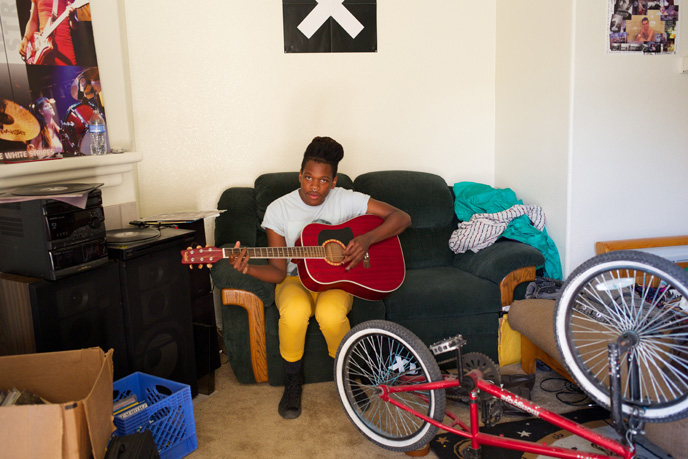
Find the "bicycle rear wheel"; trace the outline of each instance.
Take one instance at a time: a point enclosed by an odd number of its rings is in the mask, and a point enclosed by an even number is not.
[[[630,415],[636,407],[641,417],[650,422],[676,420],[688,415],[688,273],[666,259],[640,251],[619,251],[599,255],[585,262],[572,273],[562,287],[562,294],[556,305],[554,320],[556,342],[566,368],[587,395],[604,407],[610,408],[608,353],[607,345],[625,334],[633,343],[627,355],[622,356],[621,374],[622,408],[624,414]],[[629,361],[633,358],[637,363],[638,384],[634,391],[629,374]]]
[[[411,332],[398,324],[380,320],[363,322],[352,328],[340,343],[335,362],[334,379],[339,397],[347,415],[356,428],[371,441],[381,447],[395,451],[411,451],[426,445],[436,435],[437,427],[383,400],[376,387],[382,384],[390,386],[411,385],[442,380],[441,372],[432,354],[422,341]],[[431,418],[441,422],[445,416],[446,395],[444,390],[402,392],[390,394],[391,398]]]

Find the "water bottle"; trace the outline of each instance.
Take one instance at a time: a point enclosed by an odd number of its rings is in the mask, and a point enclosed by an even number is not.
[[[91,155],[103,155],[107,153],[106,148],[106,129],[104,120],[97,111],[95,111],[89,122],[89,132],[91,141],[90,150]]]

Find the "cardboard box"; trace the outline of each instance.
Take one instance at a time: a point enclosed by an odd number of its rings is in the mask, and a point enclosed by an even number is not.
[[[33,405],[4,407],[0,409],[0,457],[23,458],[91,458],[102,459],[105,455],[107,445],[114,428],[112,413],[113,393],[113,378],[112,349],[105,354],[99,347],[79,350],[0,357],[0,389],[6,390],[15,387],[20,390],[27,389],[53,403],[49,405]]]

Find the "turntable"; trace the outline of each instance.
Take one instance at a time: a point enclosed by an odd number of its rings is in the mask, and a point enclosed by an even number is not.
[[[125,243],[131,243],[144,241],[160,237],[160,231],[152,228],[140,228],[127,228],[107,231],[106,234],[108,245],[119,245]]]
[[[14,189],[10,191],[10,195],[21,197],[21,196],[34,197],[50,197],[59,195],[78,194],[80,195],[88,192],[103,185],[102,183],[67,183],[61,184],[58,183],[54,184],[43,184],[23,187]]]
[[[110,230],[106,232],[106,239],[109,257],[112,259],[127,260],[166,248],[173,245],[177,245],[185,247],[192,244],[195,238],[195,231],[163,227],[162,228],[144,227],[131,227],[114,230]]]

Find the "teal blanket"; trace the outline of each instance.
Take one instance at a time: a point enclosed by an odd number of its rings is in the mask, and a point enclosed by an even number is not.
[[[494,213],[504,211],[517,204],[523,204],[510,188],[496,189],[488,185],[471,182],[461,182],[455,184],[453,188],[455,196],[455,212],[460,221],[469,221],[473,214],[480,213]],[[512,220],[502,235],[503,237],[519,241],[532,246],[539,250],[545,258],[544,271],[544,277],[561,280],[562,276],[561,263],[557,247],[547,234],[546,229],[539,231],[532,225],[528,216],[524,215]]]

